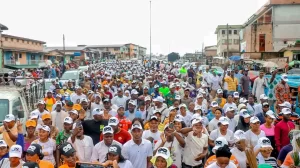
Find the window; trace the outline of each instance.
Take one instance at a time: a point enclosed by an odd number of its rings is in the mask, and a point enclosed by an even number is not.
[[[222,34],[226,34],[226,31],[224,30],[222,30]]]
[[[13,115],[20,119],[23,118],[24,118],[24,112],[20,98],[16,98],[18,99],[13,100],[12,105],[13,109],[12,107],[12,111]]]
[[[114,51],[118,51],[120,49],[118,48],[114,48]]]
[[[2,126],[2,122],[5,118],[5,117],[9,112],[9,103],[8,99],[0,99],[0,112],[1,110],[0,117],[0,122]]]
[[[234,39],[234,44],[239,44],[239,39]]]
[[[222,38],[222,43],[223,45],[227,44],[227,40],[223,39]]]
[[[229,39],[229,44],[232,44],[232,39]]]
[[[8,41],[8,39],[9,38],[5,37],[5,41]]]
[[[237,34],[239,32],[236,30],[234,30],[234,34]]]
[[[19,54],[19,58],[22,58],[22,54],[20,52]]]
[[[232,30],[228,30],[228,34],[232,34]]]
[[[284,44],[287,44],[287,41],[284,41]]]

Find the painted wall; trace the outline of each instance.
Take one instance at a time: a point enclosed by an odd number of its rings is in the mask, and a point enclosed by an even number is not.
[[[274,51],[278,51],[283,48],[287,47],[288,43],[284,45],[284,41],[291,42],[298,40],[300,40],[300,12],[300,5],[280,5],[278,6],[274,6],[273,9],[273,19],[274,25],[273,30],[274,44]]]
[[[293,52],[291,51],[285,51],[284,53],[284,57],[288,57],[288,60],[289,62],[293,60]]]
[[[42,51],[43,49],[43,44],[34,42],[32,41],[20,40],[13,38],[2,36],[3,47],[15,48],[24,49],[39,51]]]

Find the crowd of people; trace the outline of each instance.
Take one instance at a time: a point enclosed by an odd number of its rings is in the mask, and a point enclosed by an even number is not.
[[[180,67],[169,64],[163,67],[152,64],[146,67],[134,62],[128,63],[116,62],[91,64],[88,70],[84,71],[79,86],[74,86],[72,79],[65,83],[53,80],[52,85],[46,93],[45,98],[37,103],[37,108],[30,113],[26,123],[21,123],[11,114],[7,114],[0,129],[3,138],[0,142],[0,168],[20,167],[33,168],[74,168],[76,162],[97,164],[104,167],[121,168],[243,168],[251,167],[290,168],[300,166],[300,132],[296,127],[299,117],[293,110],[286,74],[281,75],[281,81],[267,91],[272,92],[275,98],[270,98],[265,91],[273,82],[276,71],[270,81],[263,77],[265,73],[261,71],[252,88],[247,69],[239,70],[225,67],[224,75],[210,69],[187,68],[187,74],[179,72]]]

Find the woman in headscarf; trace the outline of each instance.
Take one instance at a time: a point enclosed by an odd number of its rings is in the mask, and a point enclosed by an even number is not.
[[[240,114],[238,124],[236,128],[236,130],[240,130],[245,131],[245,132],[249,130],[250,124],[250,120],[251,116],[250,115],[246,109],[242,109],[240,112]]]
[[[177,168],[177,166],[173,165],[172,166],[173,161],[171,157],[169,149],[165,147],[161,147],[159,148],[158,148],[156,153],[155,156],[152,157],[151,161],[153,165],[153,167],[151,168]]]
[[[108,150],[108,152],[106,157],[106,161],[103,163],[100,164],[105,167],[111,166],[113,168],[133,168],[132,163],[128,160],[127,160],[122,156],[121,151],[121,147],[118,145],[111,145]]]

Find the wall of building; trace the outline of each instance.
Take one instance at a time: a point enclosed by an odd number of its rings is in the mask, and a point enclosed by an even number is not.
[[[9,37],[5,37],[5,35],[2,36],[3,47],[15,48],[20,49],[25,49],[38,51],[42,51],[43,49],[43,44],[32,41],[17,39]]]
[[[217,35],[217,55],[219,56],[223,56],[222,53],[227,51],[227,45],[222,42],[225,40],[227,40],[227,34],[226,29],[220,29]],[[239,33],[240,29],[228,29],[232,31],[232,34],[229,34],[228,38],[230,43],[231,40],[231,44],[229,44],[229,51],[239,51]],[[234,30],[237,30],[237,34],[233,34]],[[222,30],[225,30],[225,34],[222,34]],[[236,39],[237,41],[237,42],[235,45],[234,42]]]
[[[300,39],[300,5],[280,5],[278,6],[274,6],[273,9],[273,25],[274,23],[273,29],[274,47],[274,51],[278,51],[287,46],[289,43]]]
[[[217,50],[206,50],[205,52],[205,56],[217,56]]]
[[[284,53],[284,57],[287,57],[289,61],[289,62],[293,60],[293,52],[291,51],[285,51]]]

